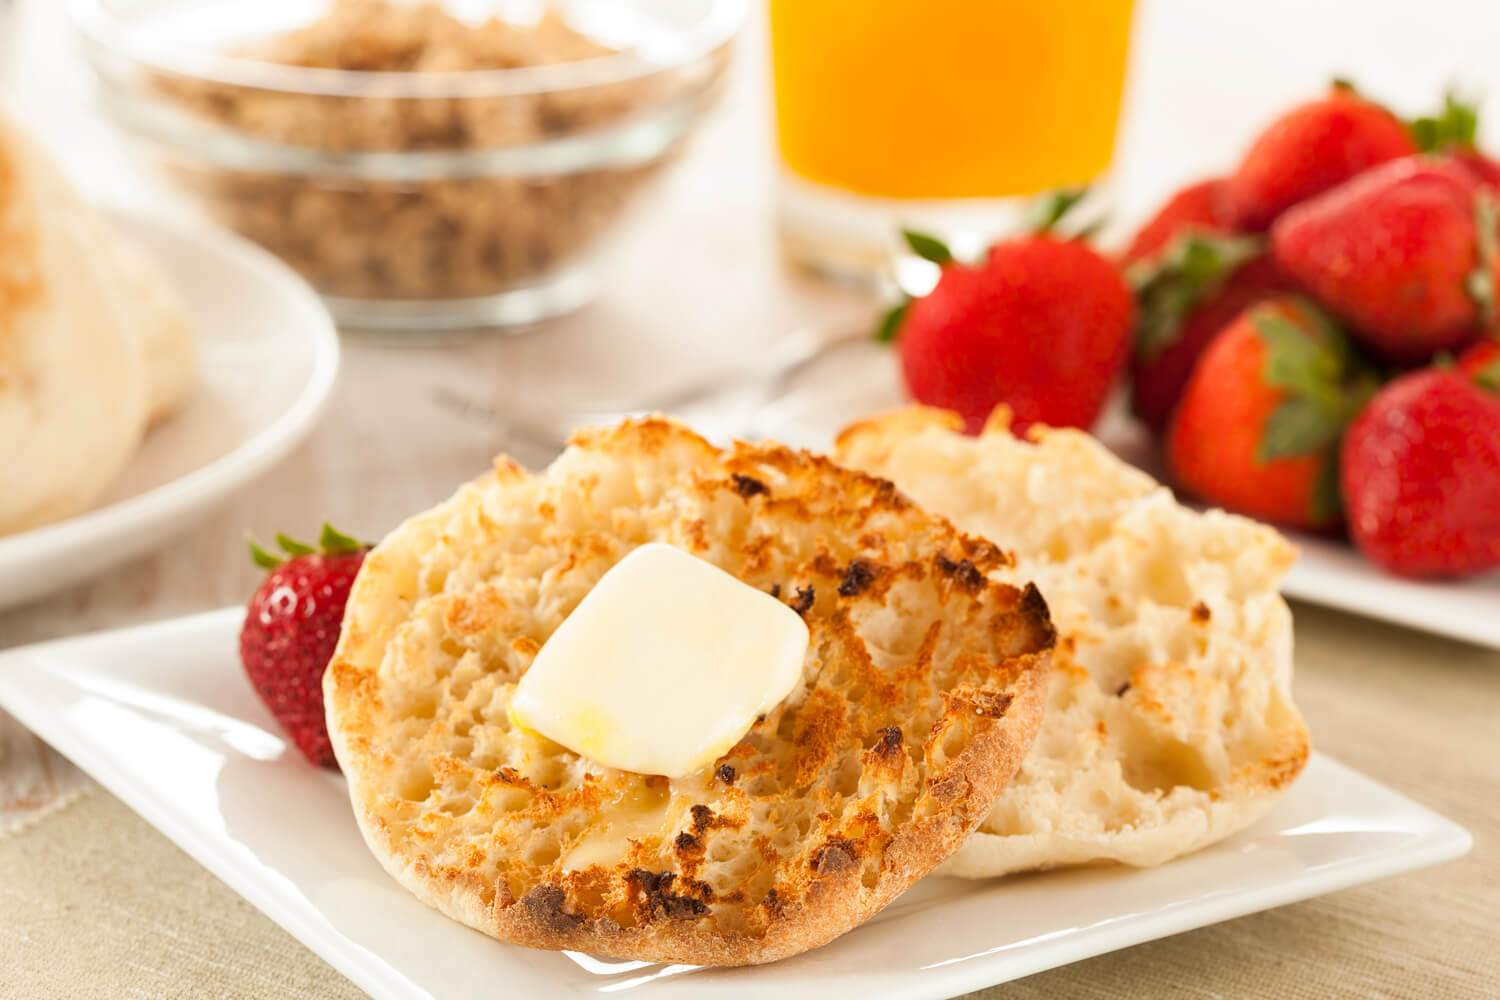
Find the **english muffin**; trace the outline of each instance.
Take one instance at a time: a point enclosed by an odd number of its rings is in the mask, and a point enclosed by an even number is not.
[[[1228,836],[1262,816],[1302,770],[1309,752],[1309,734],[1291,697],[1292,635],[1290,611],[1276,590],[1296,554],[1273,529],[1220,511],[1197,512],[1176,504],[1170,492],[1080,431],[1038,429],[1025,441],[1012,436],[1001,413],[978,438],[962,435],[956,415],[912,407],[856,424],[839,437],[834,457],[856,468],[891,479],[914,500],[1015,556],[987,571],[994,581],[1035,581],[1050,607],[1059,634],[1043,728],[1020,769],[975,834],[941,871],[973,878],[1103,860],[1153,866]]]
[[[815,947],[861,923],[958,849],[1002,792],[1041,723],[1052,628],[1037,590],[997,582],[1009,559],[994,545],[964,535],[903,497],[890,483],[772,443],[719,450],[677,423],[654,418],[580,433],[546,472],[532,476],[506,459],[437,508],[408,520],[369,554],[352,589],[340,643],[323,681],[329,730],[365,841],[390,873],[420,898],[461,922],[508,942],[634,959],[701,964],[763,963]],[[803,616],[811,636],[800,681],[789,696],[710,766],[677,780],[609,769],[514,724],[509,711],[511,694],[542,646],[605,571],[647,541],[674,545],[781,599]]]

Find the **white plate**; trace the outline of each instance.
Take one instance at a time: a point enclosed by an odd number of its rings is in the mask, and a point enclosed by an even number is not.
[[[465,998],[501,994],[520,997],[621,994],[633,997],[827,999],[830,995],[882,998],[944,998],[1136,943],[1458,857],[1470,848],[1470,836],[1456,825],[1324,756],[1315,755],[1303,777],[1265,820],[1224,843],[1157,869],[1096,868],[981,882],[933,878],[920,883],[870,922],[821,949],[766,967],[720,970],[595,960],[579,954],[540,952],[494,942],[428,909],[389,878],[369,853],[354,823],[342,779],[307,765],[282,738],[240,673],[234,643],[242,612],[233,610],[0,653],[0,705],[74,761],[237,891],[376,998]]]
[[[110,212],[111,222],[156,258],[187,302],[199,342],[199,382],[185,408],[151,431],[123,473],[93,510],[65,521],[0,538],[0,609],[61,588],[158,545],[265,471],[307,436],[328,398],[338,365],[339,341],[328,314],[313,292],[282,263],[240,238],[203,227],[162,223],[124,212]]]
[[[1456,582],[1418,582],[1390,576],[1363,559],[1350,545],[1289,531],[1302,555],[1281,588],[1288,596],[1500,649],[1500,572]],[[788,377],[774,400],[755,416],[752,436],[766,436],[808,448],[827,448],[838,430],[855,420],[907,403],[891,351],[866,339],[836,344]],[[1153,472],[1146,433],[1118,407],[1113,408],[1101,421],[1097,431],[1101,440],[1121,455]]]

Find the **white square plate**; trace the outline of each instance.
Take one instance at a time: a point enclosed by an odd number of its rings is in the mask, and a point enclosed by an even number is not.
[[[1458,857],[1470,849],[1470,836],[1460,827],[1326,757],[1315,755],[1304,776],[1265,820],[1225,843],[1150,871],[1104,867],[977,882],[929,877],[864,926],[822,948],[771,966],[716,970],[603,961],[576,954],[539,952],[494,942],[428,909],[387,877],[362,843],[340,777],[309,767],[281,736],[243,677],[235,653],[241,611],[232,610],[0,653],[0,705],[61,751],[251,902],[376,998],[462,998],[504,995],[758,998],[823,1000],[832,995],[940,999],[1122,947]]]

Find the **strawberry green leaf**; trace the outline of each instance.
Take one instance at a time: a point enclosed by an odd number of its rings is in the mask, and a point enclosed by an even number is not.
[[[1263,252],[1264,242],[1257,237],[1225,236],[1189,231],[1175,237],[1162,253],[1131,267],[1125,275],[1136,292],[1140,315],[1134,350],[1145,360],[1153,359],[1177,340],[1182,323],[1199,304],[1219,289],[1239,267]]]
[[[1359,95],[1359,90],[1349,77],[1336,76],[1330,80],[1331,89],[1353,95]]]
[[[1033,200],[1029,208],[1029,230],[1038,233],[1050,232],[1060,223],[1070,210],[1086,197],[1089,189],[1085,186],[1061,188],[1050,191]],[[1101,223],[1095,223],[1095,229]]]
[[[892,343],[898,338],[900,329],[911,303],[911,299],[905,299],[887,311],[883,316],[875,332],[874,339],[880,343]]]
[[[277,533],[276,537],[277,545],[289,556],[296,557],[313,554],[317,552],[315,548],[293,539],[282,533]]]
[[[1474,103],[1460,98],[1451,91],[1445,94],[1443,107],[1438,114],[1416,118],[1407,123],[1408,129],[1418,148],[1424,152],[1435,152],[1454,147],[1465,148],[1474,146],[1477,130],[1477,109]]]
[[[1257,461],[1267,463],[1283,458],[1315,454],[1336,441],[1342,429],[1342,421],[1314,400],[1292,395],[1279,403],[1267,422],[1257,450]]]
[[[944,265],[952,261],[953,255],[945,243],[935,237],[908,229],[902,229],[901,234],[908,247],[918,256],[935,264]]]
[[[352,537],[342,534],[332,527],[329,523],[324,522],[320,536],[319,547],[324,554],[335,555],[355,552],[368,547]]]
[[[1346,426],[1379,388],[1380,379],[1355,353],[1350,343],[1332,321],[1305,300],[1291,303],[1269,303],[1253,308],[1248,318],[1266,348],[1262,380],[1283,394],[1262,430],[1256,457],[1262,463],[1290,457],[1323,454],[1323,465],[1327,467]],[[1321,481],[1316,484],[1310,514],[1319,523],[1331,521],[1339,513],[1336,473],[1320,467]]]
[[[1189,282],[1201,286],[1226,276],[1227,272],[1255,256],[1260,250],[1259,241],[1246,238],[1219,240],[1204,238],[1188,238],[1182,242],[1176,258],[1176,265],[1180,274]]]
[[[269,571],[277,568],[282,564],[283,560],[277,556],[268,552],[260,546],[254,537],[247,539],[252,560],[256,566]]]
[[[1266,384],[1293,395],[1316,401],[1326,411],[1340,410],[1339,391],[1350,363],[1351,353],[1345,341],[1332,326],[1309,306],[1303,306],[1302,314],[1311,322],[1307,325],[1294,321],[1277,309],[1261,308],[1253,313],[1256,332],[1267,346],[1263,376]]]

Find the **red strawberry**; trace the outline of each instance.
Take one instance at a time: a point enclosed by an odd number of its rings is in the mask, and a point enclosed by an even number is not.
[[[1200,355],[1218,332],[1247,307],[1267,298],[1295,290],[1263,251],[1262,242],[1256,238],[1187,234],[1174,241],[1162,255],[1131,268],[1128,275],[1137,293],[1138,317],[1132,359],[1132,402],[1135,413],[1155,432],[1163,431]]]
[[[1173,416],[1167,440],[1167,465],[1175,483],[1205,500],[1243,513],[1295,527],[1326,528],[1339,522],[1336,453],[1340,433],[1368,392],[1369,381],[1342,335],[1310,305],[1285,297],[1253,306],[1224,328],[1202,355]]]
[[[1488,391],[1500,394],[1500,342],[1494,339],[1486,338],[1475,343],[1462,352],[1455,361],[1457,370]]]
[[[1349,324],[1353,335],[1377,354],[1396,362],[1421,363],[1440,350],[1460,345],[1490,323],[1495,301],[1497,226],[1494,195],[1463,166],[1439,158],[1413,157],[1385,164],[1287,212],[1271,229],[1272,252],[1278,266],[1326,307]]]
[[[899,321],[899,354],[905,385],[917,401],[959,412],[971,433],[977,433],[995,406],[1006,403],[1013,413],[1012,428],[1018,434],[1034,423],[1087,428],[1095,421],[1124,362],[1135,306],[1129,289],[1115,265],[1085,244],[1042,232],[994,244],[983,265],[973,266],[947,260],[937,286],[927,296],[911,301]]]
[[[1462,576],[1500,567],[1500,400],[1483,391],[1458,372],[1426,370],[1401,376],[1379,392],[1348,430],[1342,461],[1342,479],[1353,540],[1368,558],[1394,573],[1417,577]]]
[[[1156,257],[1179,235],[1187,232],[1208,233],[1228,233],[1233,231],[1223,206],[1225,181],[1216,178],[1197,182],[1177,191],[1135,235],[1120,259],[1121,267],[1128,267],[1140,261]]]
[[[1451,150],[1444,154],[1445,157],[1465,167],[1483,184],[1500,190],[1500,163],[1483,153],[1472,147],[1465,147]]]
[[[1326,97],[1303,104],[1282,115],[1255,139],[1235,173],[1228,179],[1224,194],[1228,215],[1238,229],[1250,231],[1265,230],[1281,212],[1346,180],[1375,165],[1419,151],[1405,124],[1385,108],[1363,98],[1346,84],[1336,83]]]
[[[271,571],[251,599],[239,639],[240,656],[248,678],[281,727],[312,764],[337,768],[326,727],[321,678],[337,644],[346,600],[368,548],[325,524],[317,550],[278,534],[278,543],[290,558],[286,562],[250,543],[256,563]]]

